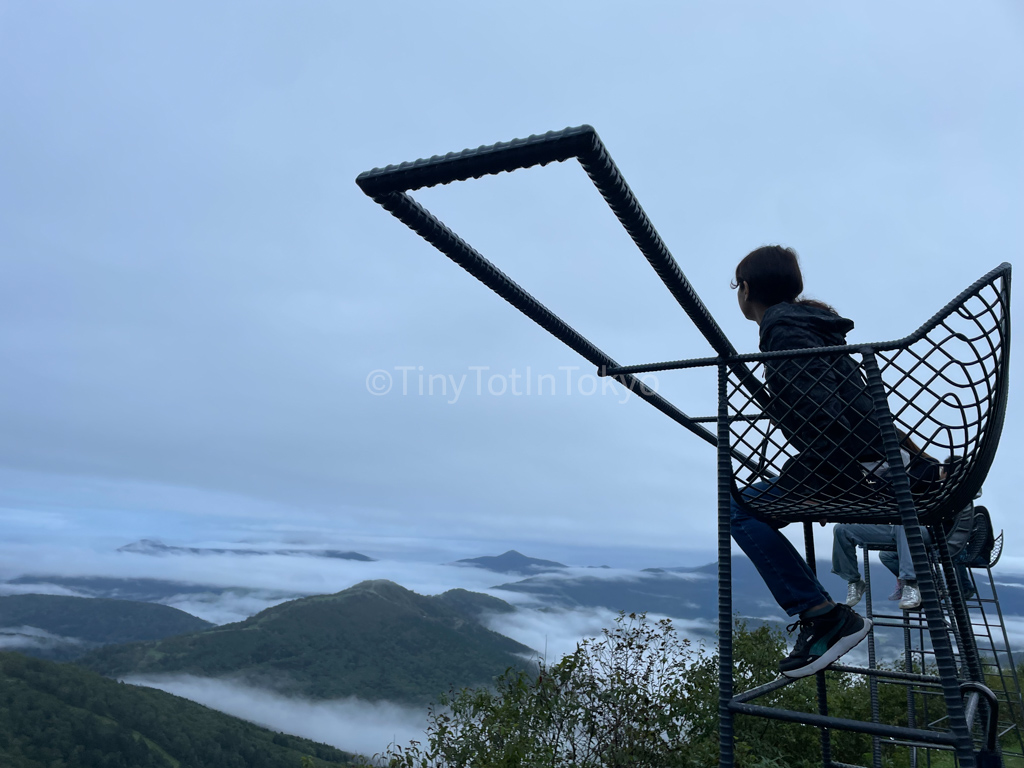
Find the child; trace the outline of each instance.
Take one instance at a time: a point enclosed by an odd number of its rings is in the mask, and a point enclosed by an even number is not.
[[[861,576],[856,553],[856,546],[895,546],[895,552],[884,550],[880,552],[880,560],[898,578],[897,591],[890,595],[890,599],[900,600],[898,607],[902,610],[915,610],[921,605],[921,597],[905,531],[901,525],[879,524],[836,524],[833,529],[832,572],[844,578],[848,583],[846,604],[852,607],[859,603],[867,587]],[[927,532],[922,529],[922,534],[927,537]]]
[[[827,463],[838,447],[846,455],[875,459],[882,457],[880,435],[871,414],[872,406],[859,375],[849,375],[856,365],[848,356],[837,359],[777,360],[765,366],[767,387],[776,402],[772,412],[786,414],[776,421],[790,443],[800,451],[778,478],[754,484],[743,493],[746,498],[771,497],[773,489],[806,489],[809,493],[833,483],[838,472]],[[799,620],[788,628],[801,627],[794,648],[778,667],[784,676],[795,678],[809,676],[829,666],[865,638],[872,624],[844,604],[836,604],[780,529],[781,525],[758,515],[751,507],[733,498],[731,506],[732,536],[760,573],[781,608]],[[842,345],[854,323],[820,302],[799,299],[804,287],[795,251],[779,246],[765,246],[749,253],[736,267],[734,284],[743,316],[759,324],[760,348],[763,352]],[[832,367],[842,375],[829,375]]]
[[[860,601],[867,586],[862,580],[855,547],[872,545],[895,546],[895,551],[883,550],[879,552],[879,559],[897,578],[897,588],[888,599],[899,602],[898,607],[902,610],[914,610],[921,606],[921,597],[905,531],[901,525],[871,524],[836,524],[833,529],[832,572],[844,578],[848,585],[846,604],[852,607]],[[947,549],[955,564],[955,572],[965,599],[973,595],[974,585],[964,565],[956,562],[957,556],[967,545],[974,527],[974,506],[972,502],[957,514],[946,527]],[[921,533],[926,547],[932,543],[927,529],[922,526]],[[909,464],[909,456],[904,456],[904,464]]]

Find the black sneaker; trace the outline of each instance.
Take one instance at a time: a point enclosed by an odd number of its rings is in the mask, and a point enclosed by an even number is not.
[[[780,662],[779,669],[785,677],[802,678],[823,670],[861,642],[867,635],[872,625],[871,621],[860,616],[845,604],[837,604],[832,610],[821,616],[808,619],[802,619],[786,628],[790,632],[799,625],[800,631],[793,650],[788,657]]]

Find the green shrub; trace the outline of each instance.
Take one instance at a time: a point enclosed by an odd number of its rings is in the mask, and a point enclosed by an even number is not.
[[[718,654],[678,636],[669,620],[649,623],[643,615],[624,615],[599,638],[581,642],[575,651],[551,666],[541,663],[538,675],[510,669],[489,689],[467,689],[447,695],[430,709],[426,742],[390,746],[378,759],[390,768],[519,768],[523,766],[561,768],[702,768],[718,764]],[[813,727],[739,715],[735,721],[737,765],[746,768],[811,768],[821,765],[819,731]],[[734,670],[738,692],[776,679],[778,661],[787,653],[783,634],[766,624],[753,629],[737,620],[734,636]],[[829,672],[826,679],[831,714],[858,719],[870,719],[869,693],[864,678]],[[816,680],[812,677],[784,687],[757,703],[817,713]],[[871,739],[865,735],[832,731],[833,759],[863,764],[871,762]],[[906,724],[906,692],[900,686],[880,686],[883,720]],[[886,752],[886,765],[907,765],[907,754]]]

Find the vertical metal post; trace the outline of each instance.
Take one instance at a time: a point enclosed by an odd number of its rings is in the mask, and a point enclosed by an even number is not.
[[[868,547],[863,547],[863,566],[865,586],[866,615],[869,619],[873,618],[873,605],[871,591],[870,564]],[[878,679],[873,675],[868,679],[869,688],[870,706],[872,722],[877,723],[881,722],[878,685]],[[868,634],[868,667],[874,670],[877,666],[874,627],[873,625]],[[878,736],[872,736],[873,768],[882,768],[881,744]]]
[[[1024,699],[1022,701],[1020,681],[1007,634],[1004,620],[990,563],[986,568],[988,582],[1002,635],[1002,649],[1005,654],[1010,682],[1009,689],[1006,684],[1006,676],[999,661],[999,651],[994,650],[994,654],[997,664],[998,674],[1003,681],[1002,685],[1007,694],[1007,711],[1020,748],[1021,754],[1024,754],[1024,738],[1020,724],[1020,719],[1024,712]],[[979,611],[986,627],[991,627],[984,610],[984,602],[981,597],[980,590],[972,570],[971,577],[977,594]]]
[[[936,525],[931,528],[934,545],[938,553],[941,570],[945,583],[954,623],[958,630],[957,640],[961,657],[965,659],[970,677],[974,682],[985,683],[984,676],[972,624],[963,596],[962,588],[956,576],[955,567],[949,554],[946,536],[940,525]]]
[[[733,714],[728,707],[733,694],[732,604],[731,585],[731,522],[730,515],[731,503],[732,463],[729,449],[730,441],[728,402],[728,368],[723,359],[718,368],[717,470],[718,511],[719,643],[719,716],[720,768],[732,768],[734,764],[735,735],[733,725]]]
[[[804,521],[803,526],[806,560],[812,572],[816,577],[817,573],[815,549],[812,523]],[[816,673],[817,694],[819,714],[828,717],[827,687],[824,669]],[[832,765],[830,732],[828,728],[823,727],[819,729],[820,735],[823,768],[828,768]]]
[[[960,768],[977,768],[971,734],[967,722],[949,635],[931,572],[930,565],[907,474],[904,467],[897,434],[874,351],[867,346],[863,350],[863,365],[867,378],[867,387],[872,399],[876,418],[880,428],[887,461],[890,467],[894,494],[906,534],[920,591],[947,711],[950,730],[956,739],[955,752]]]
[[[911,642],[911,631],[906,614],[903,614],[902,630],[904,645],[905,672],[914,672],[912,643]],[[908,727],[913,728],[917,726],[915,689],[913,685],[908,685],[906,689],[908,717]],[[910,768],[917,768],[917,762],[918,752],[917,747],[910,747]],[[922,655],[922,666],[920,673],[925,674]]]

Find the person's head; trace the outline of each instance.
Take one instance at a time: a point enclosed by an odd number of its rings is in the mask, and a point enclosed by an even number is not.
[[[776,245],[762,246],[751,252],[740,261],[736,268],[733,288],[739,288],[749,302],[756,302],[767,307],[784,302],[794,302],[803,290],[803,282],[796,252],[792,249]]]
[[[793,249],[777,245],[769,245],[753,250],[737,264],[732,288],[738,289],[738,300],[740,308],[746,318],[760,323],[764,313],[770,307],[787,301],[815,307],[835,313],[834,309],[827,304],[813,299],[798,299],[803,290],[803,282],[797,254]]]

